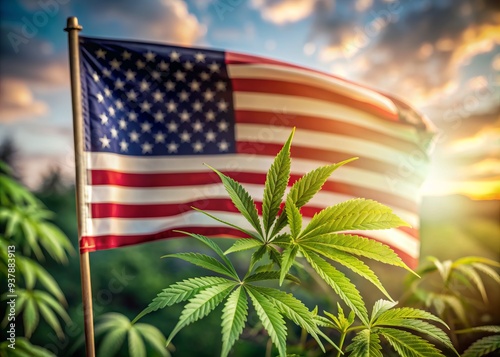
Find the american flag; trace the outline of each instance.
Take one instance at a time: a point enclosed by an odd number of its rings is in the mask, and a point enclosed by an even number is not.
[[[419,253],[418,227],[419,191],[428,162],[427,151],[430,135],[428,123],[408,106],[396,99],[334,76],[270,59],[214,50],[82,37],[80,41],[86,170],[86,211],[80,248],[82,252],[113,248],[177,236],[175,229],[213,236],[241,237],[242,233],[190,209],[194,206],[232,223],[252,230],[233,206],[217,176],[202,163],[207,163],[243,184],[260,209],[266,172],[294,126],[298,128],[292,146],[292,183],[305,173],[322,165],[338,162],[356,156],[360,158],[335,172],[321,191],[302,211],[307,220],[322,208],[356,197],[374,199],[389,206],[414,227],[361,233],[389,245],[411,266],[415,266]]]

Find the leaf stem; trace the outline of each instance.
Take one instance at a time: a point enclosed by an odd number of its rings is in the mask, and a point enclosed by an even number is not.
[[[344,330],[341,335],[340,338],[339,345],[338,343],[337,357],[341,357],[342,353],[342,350],[346,335],[347,335],[347,330]]]

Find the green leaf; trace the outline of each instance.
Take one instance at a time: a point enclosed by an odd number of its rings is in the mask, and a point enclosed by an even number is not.
[[[480,339],[471,344],[467,349],[462,355],[462,357],[479,357],[484,356],[500,349],[500,335],[494,335],[492,336],[488,336]]]
[[[34,298],[38,301],[38,302],[43,303],[49,307],[53,310],[68,324],[72,321],[71,320],[68,314],[61,304],[50,295],[44,291],[40,290],[34,290],[33,293]],[[18,299],[18,304],[20,304],[20,302]]]
[[[225,283],[230,283],[230,281],[224,278],[218,277],[201,277],[197,278],[193,278],[178,282],[171,285],[158,294],[148,306],[131,322],[134,323],[147,314],[157,310],[165,308],[167,306],[171,306],[177,303],[188,300],[203,290],[213,286]]]
[[[380,345],[380,340],[377,334],[372,332],[368,329],[364,329],[357,333],[353,339],[350,345],[346,348],[346,352],[351,352],[350,356],[363,357],[383,357],[381,343]]]
[[[500,326],[496,325],[485,325],[481,326],[474,327],[458,330],[455,331],[456,334],[461,334],[479,332],[481,332],[500,333]]]
[[[359,292],[356,288],[345,275],[336,269],[320,257],[315,253],[301,248],[300,250],[311,266],[326,283],[333,288],[333,289],[346,304],[352,309],[365,325],[368,325],[368,314],[365,305]]]
[[[99,357],[107,357],[114,356],[120,349],[127,334],[127,328],[124,326],[118,328],[114,330],[110,330],[103,339],[97,351]]]
[[[180,231],[175,231],[177,232],[181,232],[194,238],[200,241],[206,245],[216,253],[223,261],[228,270],[232,273],[232,277],[238,280],[239,280],[238,274],[237,273],[233,265],[229,260],[224,254],[224,253],[218,245],[212,240],[202,235],[196,234]]]
[[[25,333],[26,337],[30,338],[32,334],[38,325],[39,319],[39,314],[37,306],[32,294],[26,301],[23,313],[23,318]]]
[[[334,233],[309,238],[305,240],[301,239],[301,244],[307,242],[308,245],[311,242],[327,247],[331,247],[351,254],[364,257],[378,261],[383,263],[400,267],[414,273],[390,247],[375,240],[362,237],[357,235]]]
[[[493,269],[487,265],[482,263],[472,263],[472,266],[479,271],[488,276],[492,279],[498,284],[500,284],[500,275]]]
[[[276,280],[280,279],[280,271],[259,271],[246,277],[244,280],[245,283],[267,280]],[[296,277],[295,276],[290,274],[286,274],[285,279],[300,285],[300,280]]]
[[[490,259],[482,257],[472,256],[468,256],[466,257],[460,258],[456,260],[453,264],[454,267],[461,265],[469,265],[477,263],[479,263],[491,266],[498,268],[500,268],[500,262]]]
[[[39,311],[43,318],[48,324],[56,333],[59,338],[62,339],[64,338],[64,333],[57,317],[51,309],[46,305],[42,303],[38,303],[38,307]]]
[[[378,319],[380,315],[394,307],[398,303],[394,301],[389,301],[381,299],[380,299],[375,302],[373,307],[371,316],[370,323],[372,323]]]
[[[431,344],[425,340],[408,332],[391,328],[379,328],[375,331],[384,336],[394,349],[403,357],[445,357],[442,353]]]
[[[377,287],[387,298],[392,299],[374,272],[363,262],[357,258],[349,254],[337,249],[323,246],[315,247],[314,243],[308,244],[305,242],[300,245],[315,252],[341,264],[366,279]]]
[[[230,292],[237,284],[232,282],[228,282],[213,286],[203,290],[190,299],[188,304],[184,307],[179,320],[167,340],[167,346],[181,329],[190,324],[206,316],[219,305]]]
[[[250,297],[261,322],[262,322],[263,326],[268,333],[273,343],[278,349],[280,357],[286,357],[286,338],[287,334],[286,327],[283,317],[277,310],[274,305],[259,292],[256,287],[248,285],[244,285],[246,290]]]
[[[248,274],[252,270],[256,263],[262,259],[267,251],[269,246],[267,245],[262,245],[258,250],[253,253],[251,257],[250,266],[248,270]]]
[[[475,271],[473,267],[465,265],[459,265],[455,267],[456,271],[460,272],[468,278],[476,287],[481,295],[482,298],[484,302],[488,302],[488,299],[484,285],[482,280],[478,273]]]
[[[330,175],[338,168],[347,163],[357,159],[358,158],[352,158],[336,164],[324,166],[314,170],[306,174],[294,183],[287,197],[290,196],[296,207],[300,208],[306,204],[322,187]],[[285,226],[287,222],[286,212],[284,210],[279,217],[276,223],[271,236],[273,236],[282,230]]]
[[[148,342],[157,353],[164,357],[168,357],[170,354],[165,346],[166,344],[166,339],[164,335],[155,327],[151,325],[142,323],[134,324],[134,328],[141,334],[143,339]]]
[[[233,275],[233,271],[224,265],[216,259],[210,256],[204,254],[196,253],[175,253],[167,255],[161,257],[164,258],[177,258],[189,262],[193,264],[212,271],[225,275],[229,277],[239,279]]]
[[[144,342],[141,337],[141,336],[138,331],[134,328],[130,328],[128,331],[128,338],[129,356],[140,357],[146,357],[146,350]]]
[[[258,235],[238,226],[235,225],[229,222],[223,220],[215,216],[210,214],[207,212],[202,210],[195,207],[191,207],[192,209],[205,215],[217,221],[226,225],[234,228],[239,231],[244,233],[253,238],[257,240],[263,241],[263,238]]]
[[[439,323],[449,328],[445,322],[436,316],[424,310],[417,309],[408,307],[404,307],[402,308],[396,308],[384,311],[378,316],[378,321],[382,324],[384,320],[403,319],[420,319],[438,322]]]
[[[288,223],[290,230],[292,241],[299,237],[302,227],[302,217],[299,210],[292,201],[291,198],[287,198],[285,209],[287,216]]]
[[[223,343],[221,357],[227,356],[235,342],[238,339],[242,332],[245,324],[248,312],[248,307],[247,298],[245,292],[241,287],[241,286],[234,290],[228,298],[224,307],[222,315],[222,339]]]
[[[263,245],[264,244],[260,241],[255,239],[247,238],[249,239],[240,239],[236,240],[234,244],[228,249],[223,253],[227,255],[231,253],[236,252],[247,250],[259,247]]]
[[[275,158],[273,163],[266,176],[262,208],[262,215],[264,228],[267,240],[269,231],[275,220],[281,204],[290,176],[290,145],[295,131],[294,127],[287,141]]]
[[[216,169],[208,165],[207,166],[211,169],[219,176],[223,184],[233,203],[238,210],[248,221],[252,225],[259,235],[262,241],[264,236],[263,234],[261,225],[259,220],[258,215],[257,209],[253,200],[247,191],[239,183],[225,175]]]
[[[253,287],[257,290],[277,307],[280,313],[284,315],[291,320],[297,325],[308,332],[318,343],[322,350],[325,351],[321,341],[318,336],[319,330],[316,325],[312,314],[301,301],[297,299],[292,295],[276,289],[261,287]]]
[[[326,208],[313,216],[310,222],[303,232],[302,237],[325,234],[339,231],[350,230],[366,230],[395,228],[402,226],[408,226],[408,224],[395,215],[390,208],[372,200],[358,199],[354,199]]]
[[[281,286],[291,267],[295,260],[295,257],[298,251],[299,246],[295,245],[290,245],[289,247],[285,249],[282,255],[281,268],[280,278],[279,282],[280,286]]]

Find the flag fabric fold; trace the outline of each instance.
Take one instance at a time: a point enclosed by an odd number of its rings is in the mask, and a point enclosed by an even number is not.
[[[408,106],[397,99],[334,76],[270,59],[214,50],[82,37],[80,41],[82,92],[85,143],[86,209],[80,248],[82,252],[113,248],[178,236],[173,230],[183,230],[210,236],[242,237],[241,233],[207,217],[191,208],[200,208],[222,219],[249,228],[233,206],[217,176],[202,163],[211,165],[244,185],[260,209],[266,172],[294,126],[296,133],[292,147],[292,183],[303,174],[322,165],[341,161],[356,156],[360,158],[335,172],[321,191],[302,211],[307,220],[321,209],[354,197],[373,199],[389,206],[413,227],[361,233],[389,245],[411,266],[416,266],[419,252],[418,226],[419,192],[428,163],[428,149],[432,133],[428,122]]]

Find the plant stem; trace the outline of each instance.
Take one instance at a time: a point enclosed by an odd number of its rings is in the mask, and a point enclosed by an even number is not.
[[[338,344],[339,350],[337,352],[337,357],[341,357],[342,353],[342,349],[345,338],[347,334],[347,332],[348,331],[344,330],[341,335],[340,337],[339,346]]]

